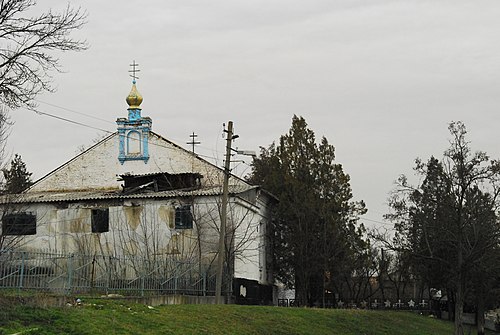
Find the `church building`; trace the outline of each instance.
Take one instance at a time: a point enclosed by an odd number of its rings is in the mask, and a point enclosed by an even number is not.
[[[131,90],[126,99],[128,106],[126,117],[116,119],[117,131],[39,179],[21,195],[3,197],[1,235],[4,249],[29,254],[42,251],[55,254],[91,257],[92,261],[85,265],[83,261],[78,266],[88,266],[95,285],[105,285],[98,281],[108,276],[106,285],[110,285],[109,269],[113,269],[114,282],[126,283],[140,277],[151,281],[158,280],[159,290],[163,289],[174,271],[178,278],[193,278],[206,284],[204,295],[213,294],[208,287],[216,272],[220,221],[220,212],[224,175],[223,170],[154,132],[152,118],[142,115],[141,105],[143,98],[138,90],[134,79]],[[228,216],[226,234],[225,290],[236,301],[244,303],[268,303],[272,301],[273,282],[268,232],[270,207],[277,200],[258,186],[254,186],[235,176],[231,176],[229,186]],[[47,285],[52,287],[57,284],[58,267],[47,262],[43,267],[47,274]],[[126,260],[118,268],[112,259]]]

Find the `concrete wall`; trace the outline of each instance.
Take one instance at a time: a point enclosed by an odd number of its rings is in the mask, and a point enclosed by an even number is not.
[[[176,295],[153,296],[147,297],[127,297],[114,295],[100,297],[101,299],[118,300],[124,300],[151,306],[187,304],[215,304],[215,296],[198,296]],[[75,304],[76,298],[81,298],[83,303],[85,303],[85,297],[71,296],[58,296],[44,294],[22,297],[0,296],[0,303],[4,305],[14,305],[18,304],[23,305],[42,308],[55,307],[64,307],[69,304]],[[97,299],[96,297],[92,297],[92,299]]]
[[[138,303],[146,304],[152,306],[167,305],[190,304],[215,304],[215,296],[199,296],[177,295],[166,295],[164,296],[138,297],[139,298],[125,298],[128,300],[132,300]]]

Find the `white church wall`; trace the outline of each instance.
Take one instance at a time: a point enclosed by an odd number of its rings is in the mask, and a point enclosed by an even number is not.
[[[192,200],[193,229],[175,229],[175,207],[186,202],[186,199],[147,200],[143,199],[122,201],[121,203],[101,201],[97,202],[80,202],[64,204],[45,203],[18,205],[17,211],[36,213],[37,222],[36,235],[12,237],[23,241],[19,244],[20,250],[31,251],[46,251],[69,254],[131,256],[143,258],[156,257],[175,254],[177,258],[196,263],[201,258],[201,263],[205,269],[210,264],[214,265],[218,250],[220,218],[219,211],[220,197],[198,197]],[[241,200],[230,202],[228,213],[228,233],[231,234],[231,224],[236,223],[234,237],[235,276],[261,281],[265,278],[262,271],[262,238],[259,233],[261,217],[259,211]],[[93,233],[91,222],[92,208],[109,208],[109,232]]]

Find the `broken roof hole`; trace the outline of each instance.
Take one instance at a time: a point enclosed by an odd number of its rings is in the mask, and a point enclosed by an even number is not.
[[[177,174],[159,173],[136,175],[128,174],[120,175],[120,181],[124,181],[123,188],[123,193],[128,194],[134,193],[153,192],[176,190],[184,190],[197,189],[201,187],[201,181],[202,175],[198,173],[183,173]]]

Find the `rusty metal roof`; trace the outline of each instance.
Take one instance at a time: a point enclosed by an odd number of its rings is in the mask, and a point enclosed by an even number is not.
[[[125,194],[120,191],[103,191],[105,190],[62,192],[29,192],[21,194],[0,197],[0,203],[6,204],[9,203],[13,204],[18,203],[42,203],[67,202],[101,200],[122,199],[153,199],[170,198],[200,196],[218,196],[222,195],[222,186],[213,186],[211,187],[205,187],[194,190],[176,190],[130,194]],[[229,185],[229,194],[234,195],[243,193],[252,189],[258,188],[257,186],[245,185]]]

